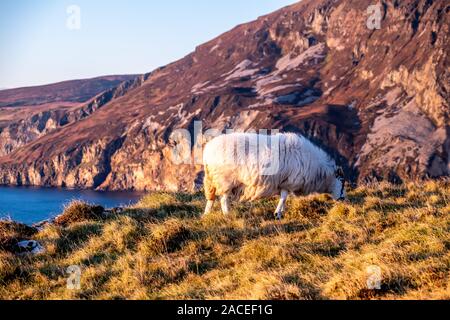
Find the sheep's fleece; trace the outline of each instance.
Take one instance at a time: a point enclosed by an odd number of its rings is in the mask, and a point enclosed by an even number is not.
[[[280,194],[282,198],[276,212],[279,218],[284,210],[285,201],[289,193],[297,195],[308,195],[314,193],[331,193],[335,199],[345,198],[343,170],[337,167],[335,161],[322,150],[303,137],[295,134],[288,133],[269,136],[249,133],[234,133],[220,136],[210,141],[205,147],[203,158],[205,170],[205,194],[208,201],[205,213],[209,213],[217,196],[222,197],[222,210],[227,214],[229,198],[244,201],[252,201]]]

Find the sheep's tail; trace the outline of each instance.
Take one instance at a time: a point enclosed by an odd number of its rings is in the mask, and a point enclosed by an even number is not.
[[[216,198],[216,188],[215,188],[212,180],[208,170],[208,166],[206,165],[205,164],[205,169],[204,186],[205,196],[208,201],[214,201]]]

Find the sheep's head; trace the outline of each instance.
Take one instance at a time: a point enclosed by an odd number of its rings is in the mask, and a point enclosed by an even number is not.
[[[345,182],[345,175],[344,170],[340,167],[338,167],[335,172],[335,179],[333,179],[333,182],[331,188],[331,193],[334,199],[337,200],[341,201],[346,199]]]

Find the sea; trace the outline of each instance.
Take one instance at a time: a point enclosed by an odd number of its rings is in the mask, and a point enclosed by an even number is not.
[[[49,219],[53,218],[63,212],[65,206],[74,200],[81,200],[94,205],[100,205],[106,208],[112,208],[131,205],[137,202],[143,195],[143,193],[137,192],[110,192],[87,190],[79,190],[52,188],[30,187],[14,187],[0,186],[0,220],[5,219],[10,219],[19,222],[31,225]]]

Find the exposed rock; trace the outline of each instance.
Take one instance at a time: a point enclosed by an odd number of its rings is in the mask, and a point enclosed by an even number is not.
[[[44,247],[38,242],[34,240],[26,240],[19,242],[17,245],[16,253],[20,255],[24,255],[29,254],[36,255],[44,253],[45,251]]]

